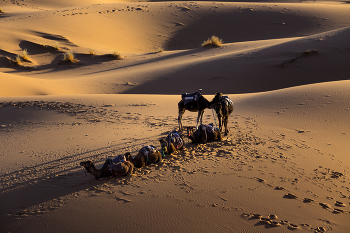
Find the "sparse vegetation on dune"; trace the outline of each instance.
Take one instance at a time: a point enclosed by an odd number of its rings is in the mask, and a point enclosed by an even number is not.
[[[95,51],[91,48],[89,50],[89,54],[92,55],[96,55]]]
[[[110,54],[106,54],[105,56],[115,58],[113,59],[122,60],[125,58],[123,57],[122,57],[120,53],[116,51],[114,51],[114,52]]]
[[[163,52],[165,50],[163,48],[159,47],[158,50],[158,52]]]
[[[217,37],[214,34],[212,37],[207,39],[207,40],[202,43],[202,47],[221,47],[223,42],[222,41],[222,40]]]
[[[21,59],[24,61],[31,62],[28,56],[28,54],[27,49],[25,49],[22,51],[22,55],[18,55],[20,56],[20,60]]]
[[[68,51],[64,53],[64,58],[63,60],[64,62],[75,63],[79,62],[79,60],[75,58],[75,57],[72,51]]]
[[[55,42],[55,43],[52,47],[57,50],[60,50],[59,46],[57,42]]]
[[[1,7],[0,9],[0,13],[4,13],[4,11]]]

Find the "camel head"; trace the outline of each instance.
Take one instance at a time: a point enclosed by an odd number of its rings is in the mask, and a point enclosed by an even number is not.
[[[195,141],[196,141],[194,136],[193,129],[195,127],[187,127],[187,135],[190,140]]]
[[[87,169],[91,167],[94,167],[94,165],[92,161],[84,161],[86,162],[82,162],[81,161],[80,166],[82,166]]]
[[[81,166],[85,168],[88,173],[91,173],[91,170],[96,170],[96,169],[92,161],[84,161],[86,162],[81,162],[80,165]]]
[[[161,147],[164,153],[168,153],[167,147],[168,149],[168,144],[166,140],[162,139],[158,140],[160,141]]]
[[[124,155],[127,161],[130,161],[131,157],[131,153],[129,152],[125,153]]]
[[[218,92],[217,92],[212,100],[209,105],[209,109],[210,108],[216,107],[214,106],[219,102],[223,95],[222,93]]]

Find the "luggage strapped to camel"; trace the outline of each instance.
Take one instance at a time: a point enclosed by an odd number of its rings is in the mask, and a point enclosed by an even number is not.
[[[149,160],[148,156],[149,154],[157,152],[156,146],[155,148],[153,145],[146,145],[148,146],[143,146],[141,149],[142,154],[146,157],[148,162],[152,164],[153,163]]]
[[[184,105],[186,105],[190,107],[190,108],[194,108],[195,103],[196,104],[198,105],[198,101],[201,95],[201,93],[199,92],[195,92],[193,93],[186,93],[182,94],[182,99],[184,103]]]
[[[112,175],[113,178],[114,176],[113,170],[114,171],[121,170],[122,168],[122,163],[128,163],[124,154],[122,154],[117,156],[113,159],[112,159],[108,157],[107,156],[105,164],[102,167],[107,166]],[[120,176],[122,176],[126,174],[127,172],[124,174],[120,174]]]
[[[170,150],[170,146],[172,142],[177,150],[181,144],[182,146],[183,144],[183,140],[179,133],[175,130],[171,132],[170,132],[167,137],[168,139],[168,154]]]
[[[213,123],[209,123],[211,124],[202,124],[198,127],[198,131],[197,140],[200,134],[200,130],[204,131],[205,135],[205,141],[207,142],[208,137],[207,134],[210,133],[214,133],[215,130],[214,127]]]

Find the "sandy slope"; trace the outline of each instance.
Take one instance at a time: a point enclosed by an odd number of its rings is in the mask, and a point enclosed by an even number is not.
[[[350,26],[350,5],[343,2],[183,2],[147,2],[91,0],[57,1],[18,1],[2,0],[0,6],[4,12],[0,14],[0,159],[0,232],[111,232],[293,232],[348,232],[350,226],[348,221],[350,210],[348,145],[350,132],[349,118]],[[144,145],[151,144],[159,146],[158,140],[177,127],[177,105],[181,93],[195,91],[203,87],[203,92],[209,100],[217,90],[228,94],[234,102],[234,111],[229,119],[230,134],[222,141],[200,145],[187,143],[183,152],[166,156],[163,162],[135,171],[131,177],[98,181],[81,169],[79,162],[91,159],[100,167],[107,155],[111,157],[130,151],[133,155]],[[215,33],[225,42],[221,48],[201,48],[201,43]],[[63,54],[67,51],[73,51],[79,63],[62,63]],[[194,126],[197,113],[185,112],[184,125]],[[26,49],[30,61],[15,65],[12,61]],[[204,118],[205,123],[215,123],[211,110],[206,110]],[[118,60],[106,55],[118,51],[124,59]],[[95,55],[88,54],[91,48]]]

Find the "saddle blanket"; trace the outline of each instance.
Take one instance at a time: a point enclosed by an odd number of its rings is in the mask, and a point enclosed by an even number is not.
[[[183,140],[180,135],[177,131],[173,131],[170,133],[169,134],[167,138],[168,140],[168,145],[170,145],[170,143],[173,143],[176,148],[177,148],[181,145],[183,144]]]
[[[124,154],[122,154],[117,156],[111,161],[114,163],[125,162],[126,160],[126,158]]]
[[[210,134],[214,133],[215,129],[213,123],[209,123],[211,124],[202,124],[200,125],[200,129],[207,132],[208,133],[212,133]]]
[[[142,152],[144,156],[148,156],[148,154],[153,153],[154,153],[158,150],[155,149],[157,148],[152,145],[146,145],[148,146],[144,146],[141,150],[141,152]]]
[[[184,101],[184,105],[185,105],[191,102],[197,102],[199,100],[200,94],[199,92],[196,92],[192,93],[186,93],[182,94],[182,100]]]
[[[231,99],[227,96],[222,96],[221,100],[219,101],[221,101],[227,105],[228,106],[233,106],[233,103]]]

